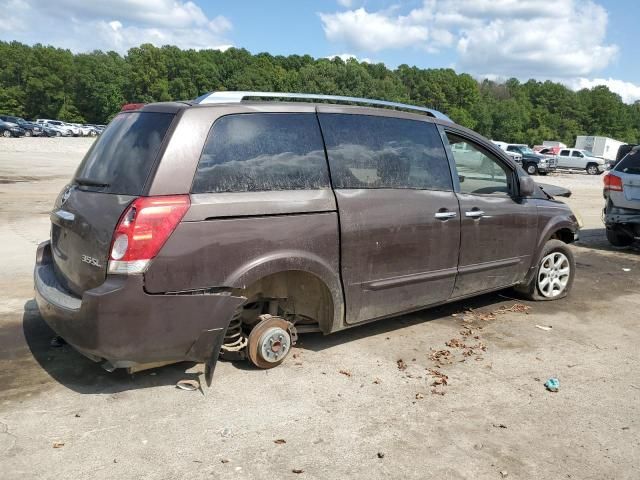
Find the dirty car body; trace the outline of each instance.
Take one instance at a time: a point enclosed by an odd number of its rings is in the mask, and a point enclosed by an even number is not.
[[[69,185],[60,194],[51,213],[51,239],[38,247],[34,276],[37,303],[44,320],[76,350],[115,369],[157,362],[205,361],[213,368],[219,353],[242,355],[243,349],[252,348],[251,332],[277,316],[299,332],[319,331],[327,334],[364,323],[528,282],[536,275],[545,242],[553,238],[569,243],[577,233],[577,221],[567,206],[545,194],[505,153],[481,136],[449,121],[442,115],[338,104],[266,101],[200,101],[151,104],[119,114],[92,146]],[[289,345],[276,328],[265,331],[256,347],[272,364]],[[264,354],[266,338],[274,350]]]
[[[627,246],[632,244],[635,240],[640,238],[640,147],[636,146],[624,156],[604,178],[604,188],[605,206],[603,214],[607,237],[614,246]]]

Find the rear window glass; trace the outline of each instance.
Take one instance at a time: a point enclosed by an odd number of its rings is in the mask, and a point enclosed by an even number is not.
[[[192,193],[242,192],[257,191],[316,189],[329,187],[328,171],[321,134],[315,114],[251,113],[224,116],[215,122],[210,132],[199,163],[192,189]]]
[[[75,179],[80,183],[85,181],[86,188],[98,187],[103,192],[120,194],[135,195],[141,194],[147,178],[152,169],[165,135],[174,117],[174,114],[143,112],[119,114],[115,117],[86,154],[76,173]]]
[[[441,138],[436,126],[426,122],[388,117],[345,114],[321,114],[320,119],[328,154],[332,178],[335,188],[349,189],[370,188],[403,188],[445,190],[452,190],[452,177]]]
[[[634,174],[640,174],[640,150],[633,150],[628,154],[616,165],[615,170],[625,173]]]

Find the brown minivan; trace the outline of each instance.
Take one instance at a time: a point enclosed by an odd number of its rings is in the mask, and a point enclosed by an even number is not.
[[[300,332],[332,333],[356,325],[512,286],[531,299],[548,300],[565,297],[572,285],[576,265],[567,244],[577,239],[578,223],[568,206],[544,193],[521,168],[491,142],[433,110],[381,101],[331,96],[250,92],[220,92],[205,95],[194,101],[137,105],[118,114],[89,150],[70,184],[58,196],[51,214],[51,239],[38,247],[34,276],[37,303],[45,321],[74,348],[109,369],[186,360],[207,362],[209,382],[218,357],[249,358],[257,367],[270,368],[282,363]],[[275,98],[298,100],[286,103]]]

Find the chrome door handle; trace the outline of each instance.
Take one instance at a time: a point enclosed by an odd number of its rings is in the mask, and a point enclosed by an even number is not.
[[[434,214],[435,218],[440,219],[445,219],[453,218],[457,216],[457,212],[454,212],[447,211],[443,212],[438,212]]]
[[[485,212],[480,210],[473,210],[471,211],[464,212],[466,217],[475,218],[479,218],[485,215]]]

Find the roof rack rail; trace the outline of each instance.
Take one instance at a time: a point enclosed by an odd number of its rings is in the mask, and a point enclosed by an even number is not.
[[[413,111],[419,111],[435,118],[448,121],[452,121],[448,116],[436,110],[423,107],[388,101],[363,98],[343,96],[299,93],[267,92],[235,91],[217,91],[204,94],[193,101],[197,104],[239,103],[241,103],[244,99],[257,97],[264,98],[298,99],[307,100],[321,100],[339,103],[340,102],[355,103],[369,105],[388,107]]]

